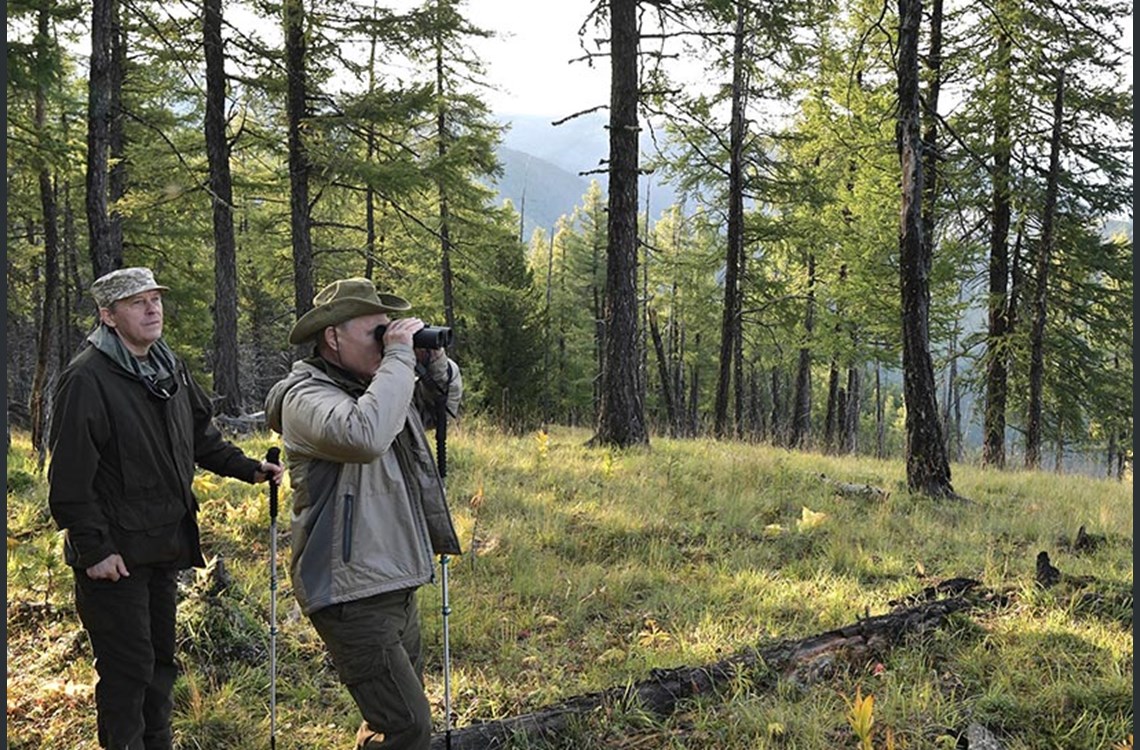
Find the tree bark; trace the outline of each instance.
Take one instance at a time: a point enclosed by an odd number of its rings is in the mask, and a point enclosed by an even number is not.
[[[285,0],[283,8],[287,82],[286,103],[288,159],[290,182],[290,224],[294,271],[295,312],[298,317],[311,308],[314,294],[313,258],[312,252],[308,177],[310,166],[302,135],[302,126],[307,114],[305,61],[306,55],[305,28],[305,13],[302,0]]]
[[[722,316],[719,370],[714,411],[714,431],[717,438],[728,435],[728,402],[732,367],[736,345],[740,338],[740,274],[743,257],[743,156],[745,89],[745,75],[743,69],[744,20],[744,4],[737,6],[733,59],[733,89],[731,106],[727,234],[725,269],[724,309]],[[738,382],[741,375],[738,369],[736,375]]]
[[[789,443],[791,447],[799,448],[804,447],[810,436],[811,418],[811,366],[812,362],[811,345],[814,329],[816,271],[814,254],[809,251],[807,255],[808,286],[804,325],[804,342],[799,349],[793,410]]]
[[[44,291],[30,406],[32,444],[37,452],[37,467],[42,470],[46,460],[47,445],[46,432],[51,410],[50,396],[55,360],[53,356],[57,339],[57,301],[59,293],[59,238],[57,205],[51,172],[47,163],[38,158],[38,181],[41,204],[44,239]],[[47,65],[51,52],[50,19],[49,6],[43,5],[38,12],[35,52],[37,63]],[[34,106],[34,127],[41,144],[47,144],[47,84],[41,79],[36,88]]]
[[[847,378],[846,399],[839,446],[841,454],[848,454],[857,452],[858,431],[860,418],[861,402],[862,376],[859,367],[854,365],[848,368]]]
[[[670,432],[675,435],[677,420],[675,401],[672,391],[672,385],[669,370],[669,364],[658,325],[656,311],[649,309],[649,326],[657,358],[662,400],[665,406],[667,423],[670,427]]]
[[[837,360],[833,354],[829,367],[828,386],[828,394],[825,414],[824,431],[824,451],[830,453],[834,451],[837,443],[836,437],[839,409],[838,405],[839,399],[839,366]]]
[[[439,207],[440,268],[444,315],[447,326],[452,327],[456,325],[451,257],[450,220],[447,189],[442,174],[437,179]],[[448,149],[447,112],[444,97],[444,68],[442,40],[438,36],[435,41],[436,83],[436,99],[437,153],[441,164],[445,163]]]
[[[86,192],[86,209],[93,278],[97,278],[122,266],[121,247],[114,248],[108,207],[110,138],[113,79],[112,74],[112,42],[116,0],[92,0],[91,50],[88,85],[88,114]]]
[[[206,69],[206,97],[205,124],[206,149],[208,159],[214,242],[214,278],[213,389],[220,399],[216,406],[218,413],[236,416],[240,413],[242,404],[238,357],[238,307],[236,247],[233,219],[233,196],[230,163],[230,145],[227,138],[225,109],[226,89],[225,59],[222,36],[223,13],[222,0],[205,0],[203,11],[203,32]]]
[[[929,276],[932,259],[922,233],[923,168],[920,156],[922,147],[919,125],[918,37],[922,13],[921,0],[899,0],[899,107],[898,142],[902,175],[902,197],[900,239],[900,265],[904,382],[907,440],[906,460],[908,489],[935,497],[953,496],[948,462],[939,421],[933,366],[929,351]]]
[[[992,178],[993,190],[989,269],[988,321],[982,465],[1004,469],[1006,459],[1005,450],[1006,405],[1008,392],[1008,312],[1011,308],[1007,301],[1009,278],[1008,240],[1011,212],[1010,185],[1010,153],[1011,43],[1007,32],[1003,26],[999,31],[996,59],[995,94],[993,105],[993,121],[994,125]]]
[[[1044,370],[1044,334],[1048,310],[1047,305],[1049,269],[1054,241],[1054,229],[1059,189],[1060,158],[1065,74],[1060,70],[1056,76],[1050,158],[1045,197],[1044,213],[1042,223],[1042,234],[1035,261],[1035,277],[1032,321],[1030,339],[1029,399],[1026,438],[1025,467],[1031,469],[1039,468],[1043,428]]]
[[[648,443],[639,367],[637,299],[638,131],[638,37],[636,0],[610,0],[611,38],[611,87],[609,153],[609,189],[607,227],[608,242],[605,317],[606,326],[605,359],[602,375],[602,398],[597,432],[590,442],[621,447]]]
[[[126,154],[125,110],[123,103],[123,90],[126,77],[128,40],[126,29],[123,25],[121,3],[116,0],[113,8],[111,42],[111,87],[109,145],[110,165],[108,179],[109,225],[111,237],[111,246],[118,255],[120,267],[123,263],[123,215],[117,208],[119,201],[125,197],[128,187],[128,174]]]

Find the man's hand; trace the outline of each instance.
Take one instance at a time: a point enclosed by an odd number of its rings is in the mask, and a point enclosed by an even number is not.
[[[255,473],[255,483],[260,483],[270,479],[274,485],[280,485],[284,475],[285,470],[283,466],[266,461],[262,461],[258,469]]]
[[[411,345],[415,333],[424,327],[423,321],[418,318],[412,317],[410,318],[403,318],[392,321],[387,325],[383,339],[385,348],[394,344],[404,344]]]
[[[114,553],[95,565],[87,568],[86,573],[88,577],[94,580],[106,580],[117,581],[122,577],[129,577],[129,573],[125,564],[120,554]]]

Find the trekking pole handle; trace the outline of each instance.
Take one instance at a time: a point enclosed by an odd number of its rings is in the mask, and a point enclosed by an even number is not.
[[[278,514],[278,487],[276,482],[271,475],[268,480],[270,485],[270,518],[276,518]],[[280,448],[275,446],[268,449],[265,460],[269,463],[279,465],[280,457]]]

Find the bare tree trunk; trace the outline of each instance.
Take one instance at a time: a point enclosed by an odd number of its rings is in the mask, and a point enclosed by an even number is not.
[[[92,0],[91,50],[88,85],[88,119],[86,187],[86,208],[93,277],[99,277],[122,266],[121,247],[114,247],[108,207],[110,139],[113,91],[112,48],[116,0]]]
[[[286,99],[288,158],[290,181],[290,223],[294,270],[295,313],[299,316],[311,308],[314,291],[313,257],[310,231],[309,176],[310,166],[302,135],[302,128],[307,115],[305,62],[306,54],[305,27],[305,12],[302,0],[285,0],[283,8],[287,83]]]
[[[47,163],[37,157],[37,167],[44,236],[44,293],[30,405],[32,443],[37,452],[37,469],[41,471],[46,461],[47,445],[46,435],[51,409],[50,396],[55,359],[52,355],[55,348],[56,336],[56,312],[59,287],[59,241],[57,207],[52,177]],[[51,51],[50,8],[46,4],[39,9],[35,45],[36,62],[47,66]],[[36,86],[34,108],[34,126],[41,143],[46,142],[47,114],[47,83],[41,78]]]
[[[719,370],[714,411],[714,430],[717,438],[728,435],[728,401],[735,347],[740,337],[740,274],[743,257],[743,142],[744,135],[745,75],[743,67],[744,25],[744,4],[737,5],[737,15],[734,36],[732,101],[731,105],[729,182],[728,195],[727,244],[725,266],[725,303],[722,316]],[[737,380],[742,373],[736,372]]]
[[[213,389],[220,398],[216,408],[220,413],[234,415],[241,413],[242,400],[238,356],[238,305],[236,247],[233,219],[233,196],[230,163],[230,145],[227,137],[225,108],[226,88],[225,62],[222,35],[223,15],[222,0],[205,0],[203,12],[203,31],[206,68],[206,96],[205,129],[213,219],[214,251],[214,278]]]
[[[1054,241],[1054,226],[1058,200],[1064,87],[1064,71],[1056,73],[1056,83],[1053,113],[1054,117],[1049,168],[1046,187],[1044,214],[1042,221],[1042,234],[1035,261],[1035,277],[1032,324],[1030,338],[1029,402],[1026,435],[1025,467],[1031,469],[1039,468],[1043,428],[1044,372],[1044,334],[1047,316],[1047,299],[1050,264]]]
[[[837,358],[833,355],[829,366],[828,393],[825,416],[824,433],[824,451],[830,453],[834,451],[837,443],[836,434],[838,426],[839,400],[839,368]]]
[[[1011,44],[1007,30],[1003,26],[999,31],[996,59],[995,94],[992,106],[994,129],[992,179],[993,189],[993,208],[990,243],[987,351],[986,356],[986,390],[984,412],[983,465],[1004,468],[1006,459],[1005,448],[1006,406],[1008,391],[1008,312],[1011,308],[1007,300],[1009,277],[1008,240],[1011,213],[1010,190],[1010,153]]]
[[[437,182],[439,205],[440,264],[444,314],[447,327],[454,327],[456,322],[454,304],[453,278],[451,264],[450,219],[448,197],[442,175]],[[445,161],[448,150],[447,112],[444,100],[444,68],[442,40],[437,36],[435,43],[436,65],[436,93],[437,109],[436,116],[437,138],[437,154],[441,162]]]
[[[123,104],[123,91],[128,57],[127,52],[127,33],[122,21],[121,3],[116,0],[112,16],[111,115],[109,135],[109,146],[110,162],[108,192],[111,245],[119,255],[119,266],[123,265],[123,216],[117,207],[126,194],[128,186],[128,167],[126,156],[125,110]]]
[[[809,251],[807,255],[808,287],[804,324],[804,342],[799,349],[794,398],[794,405],[791,417],[791,430],[789,440],[790,447],[804,448],[810,437],[811,424],[811,345],[814,329],[816,271],[814,254]]]
[[[597,432],[590,443],[622,447],[648,443],[639,373],[637,302],[638,131],[638,37],[636,0],[610,0],[611,40],[611,87],[609,153],[610,170],[607,227],[606,341],[601,405]]]
[[[698,435],[700,426],[698,417],[700,373],[698,361],[693,364],[691,368],[689,396],[689,403],[688,434],[692,436]],[[697,333],[694,346],[697,351],[700,351],[700,333]]]
[[[954,495],[950,480],[950,470],[940,427],[932,362],[929,351],[929,276],[932,259],[922,236],[923,167],[920,158],[918,40],[922,11],[921,0],[899,0],[899,107],[898,140],[902,178],[902,200],[899,261],[902,301],[904,388],[906,408],[907,448],[906,455],[908,488],[912,491],[938,497]]]
[[[845,454],[856,453],[857,445],[860,411],[862,380],[860,369],[856,366],[851,366],[848,370],[845,408],[840,447],[840,452]]]
[[[884,402],[882,391],[881,376],[881,363],[876,361],[875,367],[876,429],[876,457],[880,459],[885,458],[885,425]]]
[[[656,311],[649,309],[649,326],[657,358],[662,400],[665,405],[667,421],[670,427],[671,434],[676,435],[677,418],[675,402],[672,391],[668,360],[658,325]]]

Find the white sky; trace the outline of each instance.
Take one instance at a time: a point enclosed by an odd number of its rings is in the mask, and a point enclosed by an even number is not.
[[[469,20],[478,27],[498,32],[500,37],[473,45],[486,64],[488,80],[501,90],[486,92],[489,107],[497,114],[530,114],[559,117],[609,103],[609,59],[601,59],[591,69],[585,61],[568,62],[584,55],[579,42],[578,31],[596,0],[469,0],[463,11]],[[587,35],[591,51],[597,50],[591,39],[597,34],[591,26]]]

